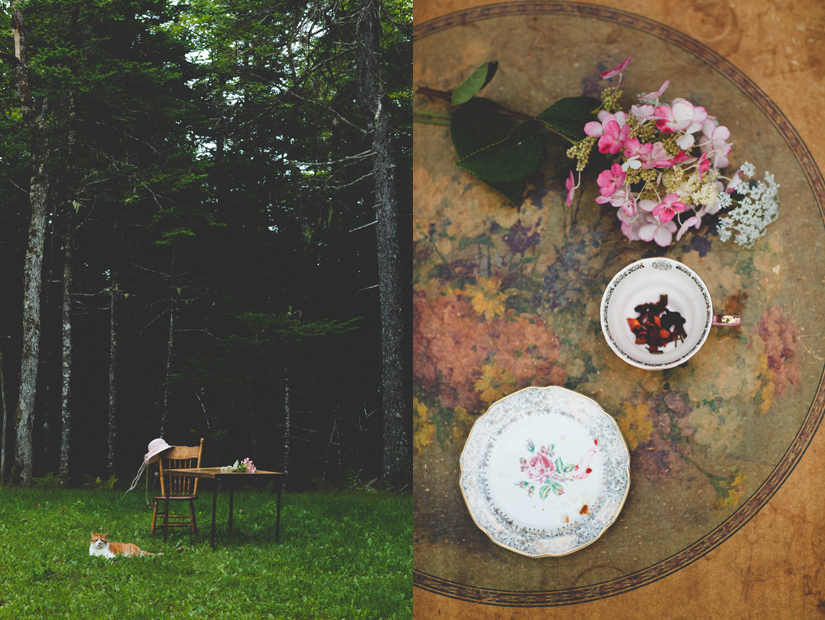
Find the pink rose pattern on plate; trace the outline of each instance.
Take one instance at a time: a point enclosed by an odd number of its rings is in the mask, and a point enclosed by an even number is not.
[[[555,445],[543,446],[535,454],[535,445],[532,440],[528,439],[527,444],[527,450],[534,456],[520,459],[521,471],[525,472],[529,480],[515,483],[519,488],[527,489],[529,497],[535,493],[535,483],[541,484],[539,491],[539,497],[544,500],[552,493],[556,495],[562,495],[565,491],[561,483],[587,478],[593,471],[590,465],[596,452],[595,447],[591,447],[577,464],[565,464],[561,457],[555,456],[554,449]],[[598,440],[594,440],[594,444],[598,446]]]

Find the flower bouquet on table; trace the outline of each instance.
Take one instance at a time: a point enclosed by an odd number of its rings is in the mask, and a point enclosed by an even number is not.
[[[732,237],[742,247],[751,247],[778,215],[778,185],[770,173],[764,173],[764,180],[752,179],[756,169],[747,162],[730,175],[725,174],[732,148],[730,131],[704,108],[678,96],[667,103],[662,99],[671,82],[665,81],[658,90],[638,95],[637,101],[625,112],[620,105],[622,73],[631,61],[631,56],[599,76],[606,81],[618,76],[617,83],[602,90],[599,97],[571,97],[558,101],[535,117],[513,112],[475,94],[492,80],[499,62],[485,63],[450,94],[422,87],[417,92],[430,96],[449,97],[453,107],[449,122],[453,144],[459,157],[458,166],[470,172],[518,205],[524,190],[526,177],[538,169],[545,155],[541,134],[546,129],[571,143],[565,152],[570,161],[563,169],[567,192],[566,203],[570,207],[594,148],[607,163],[596,179],[600,191],[596,203],[613,205],[623,233],[628,239],[655,243],[665,248],[692,228],[699,229],[705,216],[718,215],[719,236],[724,242]]]
[[[248,458],[247,458],[240,462],[236,460],[233,465],[221,467],[221,473],[253,473],[257,470],[252,461]]]

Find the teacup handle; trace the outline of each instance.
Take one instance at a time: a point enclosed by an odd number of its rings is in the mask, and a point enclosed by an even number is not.
[[[723,315],[714,315],[712,323],[715,326],[738,326],[742,323],[740,317],[736,315],[725,314]]]

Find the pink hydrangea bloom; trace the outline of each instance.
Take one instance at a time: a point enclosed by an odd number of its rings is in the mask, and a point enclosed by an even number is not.
[[[726,193],[734,193],[742,181],[741,174],[742,176],[742,170],[740,169],[736,171],[725,189]]]
[[[690,134],[695,132],[702,128],[702,124],[707,118],[707,112],[703,107],[694,105],[685,99],[678,98],[673,101],[672,106],[662,105],[657,107],[655,112],[659,119],[656,124],[659,130],[668,133],[684,132]]]
[[[642,239],[639,235],[639,231],[644,225],[656,223],[656,219],[649,213],[642,211],[635,217],[630,217],[623,211],[620,208],[616,213],[622,224],[622,234],[631,241],[641,241]]]
[[[642,105],[640,106],[635,104],[631,106],[630,113],[633,116],[641,123],[651,120],[657,120],[655,113],[655,107],[652,105]]]
[[[642,169],[649,169],[654,167],[655,163],[655,159],[650,156],[655,145],[651,143],[641,144],[637,138],[630,138],[625,142],[623,154],[628,159],[637,157]],[[664,150],[660,142],[655,144],[658,144]]]
[[[655,201],[647,199],[638,201],[638,205],[640,209],[646,212],[652,212],[657,205]]]
[[[597,115],[599,120],[589,122],[584,126],[584,130],[587,135],[593,137],[602,136],[605,132],[607,124],[611,121],[615,121],[622,129],[626,123],[627,114],[621,111],[614,114],[612,114],[602,109]]]
[[[568,191],[566,202],[567,207],[571,207],[573,198],[575,191],[575,183],[574,176],[572,171],[570,171],[569,178],[567,179],[565,184]]]
[[[596,197],[595,201],[600,204],[610,203],[613,206],[620,209],[630,216],[636,215],[636,201],[633,193],[624,188],[620,188],[612,195],[607,197],[601,196]]]
[[[622,150],[624,144],[628,137],[630,128],[626,125],[621,128],[617,122],[612,120],[606,123],[604,133],[600,139],[598,145],[599,152],[603,154],[615,154]]]
[[[638,97],[640,101],[657,101],[664,93],[667,89],[669,85],[669,80],[666,80],[662,85],[659,90],[649,93],[641,95]]]
[[[700,180],[705,173],[710,167],[710,163],[707,152],[702,154],[699,159],[697,166],[697,170],[699,174]]]
[[[597,183],[600,188],[600,194],[604,197],[609,197],[614,195],[618,189],[622,187],[626,179],[626,175],[619,164],[613,164],[610,170],[603,171],[597,178]]]
[[[608,79],[616,75],[621,73],[627,66],[632,57],[633,56],[628,56],[627,58],[612,69],[600,73],[600,79]]]
[[[695,140],[694,136],[691,134],[684,134],[677,139],[677,145],[682,149],[686,151],[691,149],[694,146]]]
[[[707,119],[702,123],[702,129],[703,135],[699,144],[700,148],[704,153],[708,153],[711,157],[714,167],[721,169],[726,167],[730,164],[727,155],[731,152],[732,145],[726,142],[730,136],[730,132],[728,128],[724,126],[720,126],[715,120]]]
[[[677,233],[676,240],[679,241],[687,230],[691,227],[694,227],[698,230],[701,226],[702,218],[696,215],[687,219],[682,225]]]
[[[661,247],[667,247],[672,241],[673,235],[677,229],[676,223],[672,221],[661,222],[653,218],[653,221],[641,225],[638,232],[640,239],[644,241],[655,241]]]
[[[675,193],[667,195],[664,199],[664,201],[656,205],[652,212],[652,213],[660,222],[664,223],[668,222],[674,218],[676,213],[684,211],[687,207],[684,203],[679,201],[679,196]]]

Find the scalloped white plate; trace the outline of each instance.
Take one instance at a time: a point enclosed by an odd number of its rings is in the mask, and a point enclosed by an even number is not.
[[[460,487],[472,518],[493,542],[517,553],[532,557],[559,556],[574,552],[594,542],[618,517],[629,490],[629,452],[616,421],[593,400],[563,387],[526,388],[496,402],[474,423],[462,453]]]

